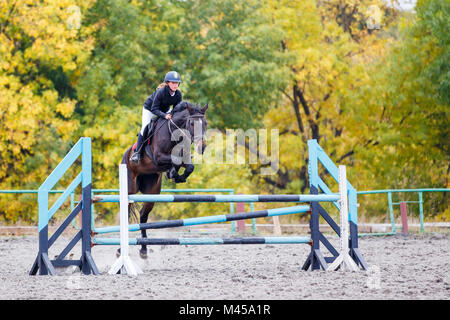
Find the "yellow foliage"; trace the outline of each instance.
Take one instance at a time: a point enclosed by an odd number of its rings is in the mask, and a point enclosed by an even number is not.
[[[66,98],[61,98],[52,81],[47,75],[50,70],[62,70],[70,75],[72,81],[76,81],[80,73],[75,72],[87,58],[93,45],[92,39],[86,37],[92,30],[88,28],[70,29],[67,23],[70,13],[66,10],[74,2],[69,0],[53,1],[30,1],[19,0],[12,2],[2,1],[0,5],[0,17],[2,24],[0,31],[0,94],[1,98],[0,115],[0,183],[0,189],[37,189],[38,186],[56,165],[72,142],[72,135],[78,128],[78,121],[71,119],[77,101]],[[35,210],[31,208],[35,203],[22,206],[22,212],[17,212],[17,206],[10,206],[4,199],[0,197],[1,211],[7,220],[16,221],[21,218],[18,214],[23,214],[22,218],[26,220],[36,220],[37,216]],[[89,7],[91,1],[77,1],[77,5],[81,13]],[[70,141],[68,146],[65,141]]]

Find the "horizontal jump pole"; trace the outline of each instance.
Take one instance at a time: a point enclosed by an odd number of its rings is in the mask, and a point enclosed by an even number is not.
[[[129,202],[332,202],[340,200],[338,194],[300,195],[160,195],[162,194],[154,195],[147,195],[138,194],[140,195],[133,194],[135,195],[128,195]],[[93,199],[94,202],[119,202],[119,195],[96,195]]]
[[[133,224],[128,226],[128,231],[135,231],[151,229],[159,229],[206,224],[226,222],[232,221],[266,217],[270,217],[284,215],[295,214],[309,211],[311,206],[305,205],[300,206],[295,206],[283,208],[269,209],[258,211],[233,214],[221,215],[202,217],[174,220],[147,223]],[[99,234],[111,233],[120,231],[120,226],[109,226],[111,227],[96,228],[96,233]]]
[[[222,245],[257,244],[310,244],[312,240],[308,237],[247,237],[245,238],[129,238],[128,244],[131,245]],[[93,238],[93,244],[98,245],[120,245],[120,238]]]

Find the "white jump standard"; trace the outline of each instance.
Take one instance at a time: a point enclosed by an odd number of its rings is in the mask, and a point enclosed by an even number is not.
[[[121,247],[120,256],[112,266],[108,273],[111,274],[115,274],[119,272],[125,274],[136,276],[138,274],[142,274],[143,272],[137,264],[133,262],[129,256],[129,249],[128,212],[128,193],[127,174],[127,170],[125,165],[120,165],[119,174],[119,178],[120,214],[120,245]],[[127,214],[122,214],[125,212]]]

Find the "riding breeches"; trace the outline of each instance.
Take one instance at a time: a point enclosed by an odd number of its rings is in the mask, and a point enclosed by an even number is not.
[[[140,132],[141,135],[143,135],[145,129],[150,122],[152,118],[156,116],[155,114],[154,114],[150,111],[144,108],[143,107],[142,116],[142,126]]]
[[[140,132],[141,135],[143,135],[145,129],[150,122],[152,118],[157,117],[155,114],[143,107],[142,116],[142,126]],[[167,113],[169,113],[172,109],[173,108],[170,108]]]

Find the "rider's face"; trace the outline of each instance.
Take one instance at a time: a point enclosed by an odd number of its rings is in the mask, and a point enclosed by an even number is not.
[[[177,82],[168,81],[168,83],[169,87],[172,92],[176,91],[178,89],[179,83]]]

